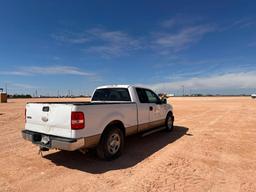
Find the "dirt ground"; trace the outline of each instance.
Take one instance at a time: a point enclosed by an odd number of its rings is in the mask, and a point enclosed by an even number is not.
[[[244,191],[256,192],[256,101],[248,97],[221,97],[187,98],[179,97],[168,100],[174,105],[175,123],[175,128],[172,133],[160,132],[145,137],[133,136],[126,140],[125,152],[119,159],[109,162],[99,160],[92,151],[85,155],[79,152],[66,152],[53,150],[45,153],[43,159],[38,153],[38,148],[29,142],[23,140],[20,132],[24,126],[24,107],[27,100],[23,99],[11,100],[6,104],[0,104],[0,191],[36,191],[40,192],[53,191],[63,191],[67,192],[76,191],[126,191],[187,191],[191,192],[210,191]]]

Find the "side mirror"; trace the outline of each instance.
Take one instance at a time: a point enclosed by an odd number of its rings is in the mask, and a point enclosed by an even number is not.
[[[167,98],[166,100],[165,98],[161,100],[162,104],[167,104]]]

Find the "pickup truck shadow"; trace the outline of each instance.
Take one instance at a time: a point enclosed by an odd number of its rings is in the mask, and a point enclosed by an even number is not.
[[[179,126],[175,126],[173,132],[167,132],[163,131],[154,133],[145,137],[141,137],[137,135],[126,138],[126,143],[125,147],[124,152],[121,157],[112,161],[105,161],[101,160],[96,156],[95,151],[91,151],[85,154],[85,155],[78,151],[71,152],[65,151],[58,151],[58,152],[45,155],[44,158],[51,160],[54,163],[59,166],[64,166],[72,169],[76,169],[82,171],[95,174],[103,173],[112,170],[124,169],[135,165],[164,147],[169,144],[174,142],[178,139],[187,134],[188,128]]]

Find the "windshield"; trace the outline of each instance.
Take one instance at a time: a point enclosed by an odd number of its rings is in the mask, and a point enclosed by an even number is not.
[[[93,101],[131,101],[131,100],[128,89],[126,88],[105,88],[103,89],[97,89],[94,94],[92,100]]]

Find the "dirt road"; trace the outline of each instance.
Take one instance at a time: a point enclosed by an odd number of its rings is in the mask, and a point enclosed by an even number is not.
[[[204,98],[171,98],[170,101],[173,105],[175,110],[176,126],[172,133],[160,132],[141,138],[137,136],[132,136],[126,140],[125,152],[119,159],[109,162],[101,161],[91,152],[85,155],[78,152],[72,152],[52,151],[44,153],[44,158],[37,154],[38,148],[21,138],[20,132],[24,125],[24,108],[26,100],[11,100],[6,104],[0,104],[0,191],[36,191],[40,192],[53,191],[102,191],[106,192],[111,191],[187,191],[191,192],[210,191],[248,191],[252,192],[256,191],[256,101],[248,97],[208,97]]]

